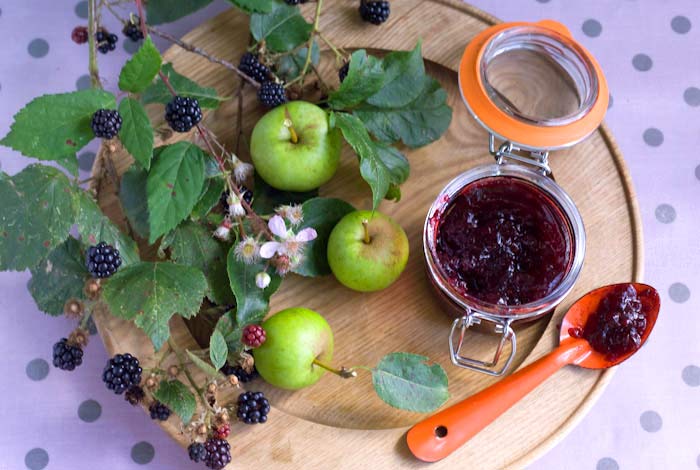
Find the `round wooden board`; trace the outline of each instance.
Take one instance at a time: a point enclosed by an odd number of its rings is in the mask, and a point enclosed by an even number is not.
[[[380,50],[412,49],[418,39],[423,39],[423,52],[429,71],[446,89],[455,114],[447,134],[430,146],[406,153],[411,163],[411,177],[404,187],[401,203],[384,202],[379,209],[393,217],[407,230],[411,252],[407,269],[398,282],[382,292],[360,295],[340,286],[332,277],[309,279],[290,275],[272,301],[272,313],[288,306],[304,306],[321,312],[335,330],[336,365],[374,365],[386,352],[405,351],[423,354],[442,364],[450,376],[450,405],[491,384],[495,379],[451,366],[446,348],[450,319],[442,313],[425,277],[422,249],[422,226],[427,209],[441,188],[457,174],[476,165],[492,162],[487,150],[487,134],[466,112],[456,86],[456,70],[464,47],[475,34],[498,20],[457,0],[404,0],[392,3],[391,21],[378,29],[360,22],[354,1],[331,2],[321,20],[321,29],[338,45],[346,49],[369,48]],[[412,458],[403,439],[407,428],[423,416],[393,409],[379,400],[372,391],[369,373],[349,383],[327,373],[316,386],[292,393],[275,389],[258,380],[251,387],[266,391],[274,406],[266,426],[234,425],[231,441],[236,469],[257,466],[279,468],[362,468],[370,464],[377,468],[420,468],[426,465]],[[573,149],[555,152],[551,163],[558,182],[569,192],[582,213],[588,234],[586,263],[575,289],[553,316],[518,327],[517,368],[550,351],[557,343],[558,319],[572,301],[594,287],[613,282],[641,280],[643,260],[641,227],[636,200],[622,156],[605,125]],[[483,469],[522,468],[550,448],[583,417],[614,373],[570,368],[562,370],[454,454],[431,468],[476,468]],[[231,9],[200,26],[183,38],[220,57],[236,62],[247,44],[247,17]],[[170,48],[164,56],[179,72],[228,96],[234,94],[240,80],[229,71],[178,48]],[[100,205],[117,223],[124,223],[112,183],[133,161],[126,151],[102,147],[94,168]],[[150,340],[130,323],[99,312],[95,321],[109,353],[129,351],[144,359],[154,357]],[[323,196],[341,196],[360,208],[370,208],[370,190],[359,176],[356,157],[346,145],[338,175],[320,191]],[[205,124],[231,149],[237,120],[237,102],[232,99],[205,117]],[[262,112],[250,87],[244,89],[244,134],[247,138]],[[486,334],[469,333],[470,349],[487,358],[496,339]],[[148,109],[164,144],[186,137],[172,135],[163,123],[162,106]],[[198,347],[182,321],[177,318],[171,322],[171,330],[182,347]],[[188,444],[175,419],[162,427],[183,445]],[[321,73],[337,85],[333,60],[328,59]]]

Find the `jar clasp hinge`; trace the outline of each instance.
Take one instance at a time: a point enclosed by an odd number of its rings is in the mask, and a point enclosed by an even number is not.
[[[494,156],[498,164],[502,164],[509,160],[514,160],[523,163],[535,166],[546,176],[552,173],[548,163],[549,151],[541,151],[525,150],[506,140],[497,147],[494,134],[489,133],[489,153]]]
[[[511,321],[506,319],[501,319],[485,316],[473,311],[468,311],[465,315],[454,320],[452,326],[449,339],[449,345],[451,360],[454,365],[494,376],[500,376],[504,374],[512,363],[516,353],[516,337],[511,325]],[[486,361],[471,358],[463,355],[462,348],[465,342],[465,335],[467,330],[473,325],[479,324],[483,321],[495,324],[494,333],[501,335],[500,340],[492,360]],[[511,350],[507,359],[500,369],[496,369],[504,347],[510,341]]]

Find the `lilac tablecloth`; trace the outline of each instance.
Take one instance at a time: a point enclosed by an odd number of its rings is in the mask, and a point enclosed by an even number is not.
[[[639,354],[619,369],[605,393],[582,423],[530,469],[673,470],[700,468],[700,304],[698,300],[700,253],[697,234],[700,230],[700,86],[700,3],[696,0],[472,0],[475,5],[505,20],[536,20],[549,17],[561,21],[597,56],[607,75],[613,97],[607,119],[628,162],[637,191],[644,226],[647,281],[661,290],[663,308],[652,339]],[[107,356],[96,336],[87,348],[84,365],[71,374],[50,367],[50,345],[70,330],[69,322],[40,314],[26,289],[29,273],[0,273],[0,470],[32,469],[86,470],[103,469],[203,469],[188,461],[184,451],[161,432],[142,411],[129,407],[103,387],[99,377]],[[86,23],[87,1],[0,0],[0,136],[8,131],[12,115],[31,98],[42,93],[68,91],[88,86],[86,49],[71,42],[69,33],[75,25]],[[101,57],[101,73],[111,88],[115,87],[118,70],[132,49],[122,36],[117,52]],[[210,7],[165,29],[180,35],[228,6],[219,0]],[[0,169],[12,175],[29,161],[3,147],[0,151]],[[86,175],[94,158],[95,145],[80,154],[81,175]]]

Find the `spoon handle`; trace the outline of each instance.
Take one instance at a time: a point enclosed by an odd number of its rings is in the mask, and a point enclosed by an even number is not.
[[[572,363],[591,350],[586,340],[568,339],[552,352],[524,368],[476,394],[438,413],[415,425],[407,432],[408,447],[417,459],[429,462],[441,460],[461,446],[563,366]]]

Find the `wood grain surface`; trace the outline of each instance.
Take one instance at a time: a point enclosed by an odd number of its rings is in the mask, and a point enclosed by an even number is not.
[[[384,201],[379,209],[401,223],[409,236],[411,253],[406,271],[392,287],[372,295],[355,293],[338,284],[332,276],[314,280],[290,275],[272,301],[272,313],[288,306],[304,306],[324,314],[335,332],[336,365],[374,365],[382,355],[396,350],[423,354],[442,364],[450,378],[451,404],[493,383],[495,379],[451,366],[446,343],[451,320],[443,313],[426,279],[422,249],[422,227],[427,209],[443,186],[459,173],[476,165],[493,162],[487,150],[487,133],[467,113],[456,86],[456,70],[465,45],[478,32],[497,20],[457,0],[404,0],[393,2],[391,20],[379,29],[359,21],[354,0],[330,2],[320,26],[336,44],[346,49],[371,48],[376,51],[410,49],[421,38],[429,72],[447,89],[454,114],[448,133],[437,142],[419,150],[405,150],[411,164],[411,177],[402,188],[404,196],[399,204]],[[364,468],[369,464],[384,469],[427,467],[410,456],[403,435],[422,415],[392,409],[373,394],[369,373],[363,373],[351,383],[328,374],[315,386],[294,393],[274,389],[258,379],[251,387],[269,394],[273,408],[266,426],[233,425],[232,433],[233,468]],[[583,216],[588,235],[586,260],[578,285],[553,315],[518,327],[518,352],[514,369],[541,356],[556,346],[559,319],[569,304],[590,289],[609,283],[642,279],[642,236],[637,204],[623,158],[605,125],[572,149],[555,152],[550,161],[558,182],[572,197]],[[498,469],[523,467],[560,440],[590,408],[614,373],[568,368],[555,375],[457,452],[430,468]],[[248,36],[247,17],[231,9],[198,27],[184,38],[208,51],[235,63],[244,50]],[[230,97],[238,89],[239,79],[229,71],[176,47],[164,55],[177,71]],[[112,182],[133,162],[123,149],[103,147],[93,168],[100,205],[116,222],[123,222]],[[129,351],[144,359],[154,355],[149,339],[132,324],[102,313],[95,316],[99,331],[110,354]],[[341,196],[359,208],[371,207],[371,192],[359,176],[357,159],[346,145],[338,174],[320,191],[323,196]],[[238,115],[235,99],[206,115],[204,123],[231,149]],[[244,89],[244,136],[248,138],[257,119],[263,113],[250,86]],[[469,350],[486,358],[495,344],[495,336],[470,331]],[[161,105],[148,108],[163,144],[186,137],[172,135],[163,121]],[[170,329],[183,347],[197,347],[181,319],[173,319]],[[321,71],[330,83],[337,84],[336,71],[330,51],[323,51],[325,67]],[[164,424],[162,428],[186,447],[187,443],[175,419]],[[247,161],[247,150],[239,153]]]

